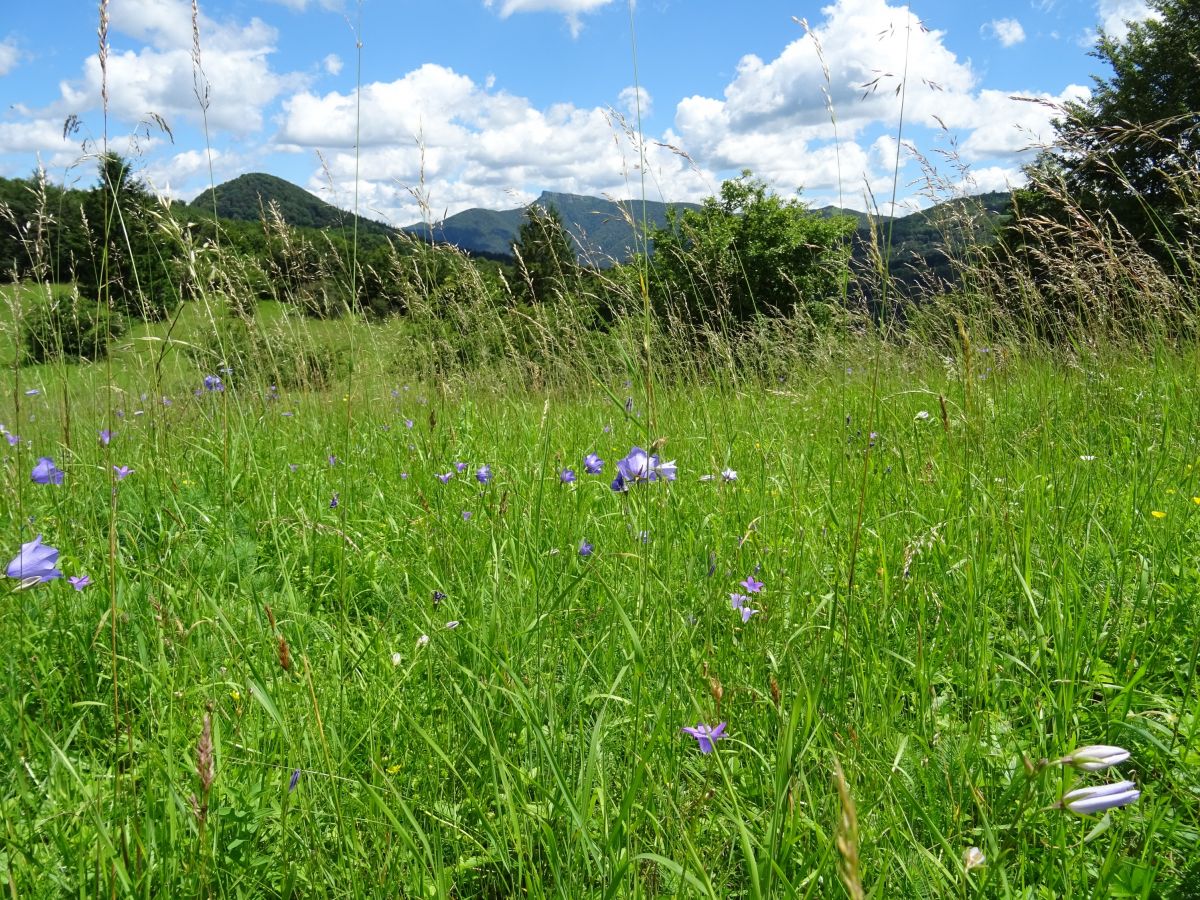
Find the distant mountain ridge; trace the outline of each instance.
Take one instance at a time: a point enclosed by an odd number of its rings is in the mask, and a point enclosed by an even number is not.
[[[582,262],[596,264],[627,261],[635,252],[644,249],[644,222],[653,227],[662,227],[666,224],[668,210],[673,207],[680,211],[699,208],[698,204],[632,200],[617,201],[589,196],[545,191],[531,204],[557,210]],[[454,245],[465,251],[493,256],[511,256],[511,247],[525,218],[525,207],[497,211],[478,208],[469,209],[432,224],[420,223],[403,227],[403,231],[425,239]]]

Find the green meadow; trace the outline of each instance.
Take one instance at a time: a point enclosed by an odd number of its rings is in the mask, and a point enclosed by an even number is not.
[[[1024,169],[1024,188],[976,196],[954,140],[936,154],[948,177],[915,150],[929,207],[905,219],[811,209],[746,170],[689,209],[652,218],[625,203],[611,255],[576,245],[556,206],[466,216],[490,242],[487,259],[386,226],[354,218],[281,179],[254,173],[206,192],[202,206],[164,202],[108,141],[108,0],[100,0],[97,55],[105,129],[92,138],[75,115],[64,126],[99,179],[0,178],[0,868],[2,897],[541,898],[1200,898],[1200,261],[1195,74],[1185,61],[1200,35],[1192,5],[1161,0],[1119,40],[1099,33],[1094,56],[1114,73],[1056,112],[1056,139]],[[199,4],[190,5],[196,102],[208,122]],[[908,51],[904,50],[891,204],[901,187]],[[820,61],[835,139],[840,112],[817,32],[798,18]],[[622,120],[614,124],[647,166],[646,137]],[[150,115],[141,134],[172,134],[162,116]],[[592,210],[599,199],[547,193]]]
[[[1050,354],[974,347],[945,358],[864,339],[773,382],[657,381],[643,372],[531,391],[487,379],[432,382],[353,372],[328,391],[265,390],[228,373],[157,365],[132,333],[108,364],[24,368],[5,403],[4,532],[10,557],[36,535],[58,551],[63,576],[91,576],[79,591],[64,578],[4,592],[0,741],[5,762],[0,876],[10,896],[832,896],[856,883],[871,896],[1193,896],[1196,889],[1200,486],[1195,352]],[[1134,779],[1138,802],[1089,816],[1054,807],[1066,790]],[[655,448],[678,474],[614,491],[609,484],[631,447]],[[1077,746],[1115,744],[1131,752],[1117,777],[1057,763]],[[681,728],[727,723],[711,754]],[[30,480],[38,457],[51,457],[64,476],[58,486]],[[739,592],[756,611],[745,620],[730,599]],[[587,453],[603,458],[601,475],[585,472]]]

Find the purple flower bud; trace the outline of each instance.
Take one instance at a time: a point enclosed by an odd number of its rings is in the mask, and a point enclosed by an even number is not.
[[[1081,771],[1095,772],[1126,761],[1130,756],[1130,752],[1124,748],[1108,745],[1088,745],[1077,749],[1057,761],[1061,764],[1072,766]]]
[[[1134,802],[1140,797],[1140,792],[1133,781],[1122,781],[1115,783],[1076,789],[1064,794],[1057,806],[1079,815],[1089,815],[1124,806]]]

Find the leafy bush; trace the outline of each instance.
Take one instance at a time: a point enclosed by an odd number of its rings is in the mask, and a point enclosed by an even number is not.
[[[125,320],[119,313],[111,312],[98,302],[82,298],[76,293],[41,304],[33,308],[24,319],[22,333],[22,363],[35,364],[61,359],[72,361],[92,361],[106,358],[112,340],[124,334],[126,330]]]
[[[699,211],[686,210],[680,220],[672,215],[666,228],[652,230],[654,286],[660,306],[673,309],[681,318],[702,321],[727,318],[740,323],[760,314],[787,315],[799,306],[820,323],[830,319],[830,302],[840,299],[849,259],[849,239],[856,222],[848,217],[823,217],[809,211],[804,204],[768,193],[767,184],[745,171],[739,178],[723,182],[719,197],[708,197]]]
[[[272,384],[282,388],[325,390],[339,374],[340,358],[333,348],[317,340],[307,329],[298,327],[292,316],[286,316],[264,328],[256,320],[235,315],[214,318],[214,326],[194,341],[187,353],[203,371],[220,373],[229,376],[229,384],[252,384],[263,388]]]

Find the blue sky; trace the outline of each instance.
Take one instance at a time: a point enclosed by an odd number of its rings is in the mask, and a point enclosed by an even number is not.
[[[190,200],[213,181],[256,170],[283,176],[346,208],[353,204],[356,184],[363,213],[398,225],[478,206],[511,209],[547,190],[630,197],[645,194],[652,199],[696,200],[716,192],[722,180],[748,167],[780,193],[814,203],[888,209],[894,182],[903,207],[925,204],[931,178],[939,194],[999,189],[1017,181],[1034,143],[1051,138],[1049,104],[1086,95],[1092,73],[1107,74],[1088,53],[1098,26],[1121,34],[1123,21],[1147,15],[1143,0],[1034,0],[967,4],[950,0],[845,0],[824,4],[791,0],[628,0],[203,0],[199,4],[200,70],[194,64],[191,0],[111,0],[107,73],[109,145],[134,157],[142,177],[164,195]],[[96,2],[44,0],[38,3],[5,3],[0,22],[0,176],[25,176],[41,162],[52,179],[89,185],[104,132]],[[63,121],[74,113],[83,127],[64,141]],[[162,117],[172,136],[145,122],[150,112]],[[900,178],[893,177],[898,134],[902,142]]]

